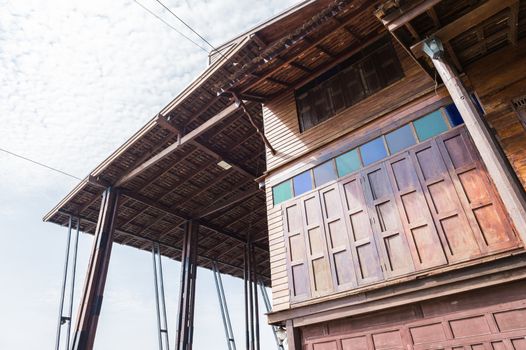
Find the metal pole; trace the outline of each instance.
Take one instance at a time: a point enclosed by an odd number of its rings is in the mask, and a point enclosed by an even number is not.
[[[257,270],[256,272],[257,264],[257,260],[255,254],[255,250],[253,246],[252,245],[253,265],[253,276],[252,281],[254,298],[255,318],[255,334],[256,350],[260,350],[260,339],[259,318],[259,306],[257,288]]]
[[[228,305],[226,301],[226,295],[225,295],[221,276],[218,269],[218,277],[219,285],[224,302],[224,306],[226,314],[227,323],[230,335],[231,335],[232,347],[233,350],[236,350],[236,348],[233,331],[230,318],[229,316]]]
[[[73,260],[72,265],[71,277],[70,288],[69,311],[69,321],[67,325],[66,349],[69,350],[70,346],[70,342],[71,324],[73,316],[74,290],[75,291],[76,268],[77,260],[78,246],[80,230],[80,216],[77,216],[77,225],[75,241],[72,259]]]
[[[152,245],[152,260],[153,264],[154,284],[155,297],[156,305],[156,314],[157,318],[158,334],[159,350],[163,350],[162,344],[161,327],[160,311],[159,304],[159,295],[158,282],[156,254],[156,248],[154,242]]]
[[[247,248],[248,244],[245,245],[244,254],[244,292],[245,314],[245,336],[246,350],[249,350],[250,346],[250,338],[248,314],[249,314],[248,307],[248,260],[247,262],[248,258]]]
[[[55,348],[57,350],[59,350],[60,344],[61,330],[64,318],[63,317],[63,311],[65,292],[67,281],[68,270],[69,260],[69,255],[71,238],[72,226],[72,218],[73,217],[69,216],[67,242],[66,247],[64,267],[62,286],[60,301],[59,306],[59,312],[57,328]]]
[[[164,321],[164,325],[163,327],[164,329],[166,348],[168,350],[170,349],[169,345],[168,324],[167,316],[166,311],[165,294],[164,289],[164,282],[162,264],[162,258],[160,248],[160,244],[156,243],[158,258],[158,266],[160,282],[160,286],[161,308]]]
[[[260,286],[260,290],[262,295],[266,310],[267,313],[271,311],[271,306],[267,291],[263,283],[261,281]],[[282,350],[284,349],[282,344],[279,339],[276,332],[277,331],[277,327],[276,326],[272,326],[274,336],[278,350]]]
[[[224,297],[221,292],[219,284],[219,272],[215,261],[212,265],[212,270],[213,272],[215,285],[217,293],[220,306],[221,315],[223,323],[225,335],[227,343],[227,349],[232,350],[232,339],[227,323],[225,307],[225,302]]]

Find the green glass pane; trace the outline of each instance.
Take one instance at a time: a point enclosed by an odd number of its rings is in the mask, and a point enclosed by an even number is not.
[[[289,180],[277,185],[272,188],[274,205],[276,205],[289,199],[292,198],[292,190],[291,181]]]
[[[353,172],[361,168],[361,162],[358,154],[357,149],[353,149],[353,150],[341,155],[336,158],[336,164],[339,178]]]
[[[446,131],[448,128],[439,109],[413,122],[416,130],[417,136],[421,142]]]
[[[402,127],[391,132],[386,135],[386,141],[388,145],[391,155],[398,152],[415,144],[416,142],[415,138],[411,129],[410,125],[406,125]]]

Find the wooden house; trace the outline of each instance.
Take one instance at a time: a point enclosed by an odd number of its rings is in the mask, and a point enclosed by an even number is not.
[[[289,349],[327,350],[418,349],[526,350],[526,199],[526,0],[322,0],[306,1],[212,51],[209,68],[174,101],[93,173],[45,218],[66,225],[68,214],[80,217],[83,232],[110,235],[111,241],[149,250],[149,241],[162,242],[162,254],[183,260],[193,223],[201,229],[194,262],[208,268],[215,260],[222,272],[272,286],[272,310],[268,315],[269,323],[287,329]],[[85,310],[77,329],[94,335],[95,319]],[[107,187],[125,199],[119,206],[106,205]],[[100,255],[101,264],[107,264],[109,252]],[[104,282],[93,293],[102,296]],[[91,279],[104,281],[104,271]],[[90,284],[84,292],[89,303]]]

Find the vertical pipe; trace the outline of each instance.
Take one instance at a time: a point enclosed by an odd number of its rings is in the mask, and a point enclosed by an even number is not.
[[[252,281],[253,285],[254,303],[255,313],[255,336],[256,350],[260,350],[260,340],[259,317],[259,306],[257,288],[257,260],[255,252],[254,246],[252,246],[253,264],[253,277]]]
[[[59,311],[57,328],[55,348],[57,350],[59,350],[60,344],[61,331],[63,318],[63,311],[65,292],[67,281],[68,270],[69,264],[69,254],[71,238],[72,228],[72,218],[73,217],[69,216],[68,227],[68,233],[66,247],[65,256],[63,277],[61,295],[59,305]]]
[[[77,225],[76,234],[73,253],[72,260],[72,266],[70,287],[69,310],[68,314],[70,319],[69,320],[67,328],[66,346],[66,350],[69,350],[70,346],[70,342],[71,324],[73,317],[73,313],[74,293],[75,289],[76,269],[78,250],[78,246],[80,230],[80,216],[77,216]]]
[[[246,244],[244,248],[244,292],[245,314],[245,336],[246,350],[249,350],[250,346],[249,324],[248,315],[249,311],[248,310],[248,284],[247,286],[248,280],[248,259],[247,248],[248,244]]]
[[[227,324],[229,332],[231,339],[232,346],[232,350],[236,350],[236,348],[233,331],[230,318],[229,316],[228,305],[226,301],[226,297],[223,286],[221,276],[218,269],[218,278],[220,290],[224,301],[224,305],[226,316]]]
[[[158,331],[158,342],[159,350],[163,350],[162,344],[161,323],[160,314],[159,301],[159,297],[158,278],[157,271],[156,250],[155,243],[152,242],[152,249],[151,247],[152,253],[153,270],[154,280],[154,287],[156,307],[156,311]]]
[[[165,294],[164,289],[164,282],[162,264],[162,258],[159,243],[156,243],[158,259],[158,265],[160,288],[160,295],[162,304],[162,308],[161,308],[164,321],[165,338],[166,348],[168,350],[170,349],[169,344],[168,326],[168,322],[166,312]]]
[[[250,314],[250,350],[255,350],[254,335],[254,303],[253,296],[252,273],[252,244],[249,239],[248,248],[248,262],[249,266],[248,270],[249,276],[249,292]]]
[[[227,346],[228,350],[232,350],[231,347],[230,335],[229,332],[225,315],[225,312],[223,304],[223,300],[221,292],[219,285],[218,276],[218,271],[217,266],[215,262],[212,263],[212,268],[214,279],[217,294],[220,307],[221,315],[223,323],[225,335],[227,343]]]

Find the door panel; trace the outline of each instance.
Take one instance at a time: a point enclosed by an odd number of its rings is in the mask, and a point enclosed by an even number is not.
[[[481,252],[476,239],[465,214],[463,208],[445,164],[440,154],[435,140],[431,140],[417,146],[410,152],[421,184],[435,222],[435,226],[440,234],[441,240],[449,262],[462,261],[479,255]]]
[[[395,276],[414,271],[414,267],[410,252],[400,219],[396,203],[389,181],[388,175],[384,163],[368,168],[362,173],[365,180],[365,192],[369,216],[372,220],[373,231],[375,235],[377,246],[383,261],[383,266],[387,277]]]
[[[351,249],[344,218],[340,199],[341,195],[337,184],[319,190],[322,208],[322,212],[325,225],[326,237],[328,246],[329,256],[331,261],[332,269],[333,282],[337,290],[347,290],[357,285],[356,277],[352,262],[353,260],[351,253]]]
[[[307,237],[307,259],[309,262],[309,268],[311,280],[310,286],[311,288],[311,293],[313,297],[324,295],[333,289],[330,264],[327,249],[324,226],[318,193],[312,193],[305,196],[300,199],[300,204],[302,208],[304,231]]]
[[[440,240],[418,178],[414,165],[410,156],[409,152],[405,152],[400,155],[390,159],[385,162],[400,215],[405,231],[416,269],[425,269],[442,265],[447,263],[446,257],[441,245]]]
[[[480,158],[465,129],[465,127],[437,137],[438,145],[464,209],[470,222],[470,226],[474,231],[481,252],[490,252],[509,248],[517,244],[516,237],[494,187]]]
[[[343,179],[339,184],[340,190],[340,196],[343,206],[346,227],[349,237],[352,252],[353,264],[356,272],[357,280],[359,285],[375,282],[384,278],[381,266],[381,260],[379,256],[376,244],[370,222],[364,195],[363,178],[358,174]]]
[[[284,230],[288,256],[287,260],[289,280],[289,287],[292,301],[297,301],[304,300],[310,297],[310,290],[308,266],[306,254],[305,237],[303,227],[303,219],[301,213],[302,210],[298,199],[294,201],[285,203],[282,208],[282,214],[284,218]]]

